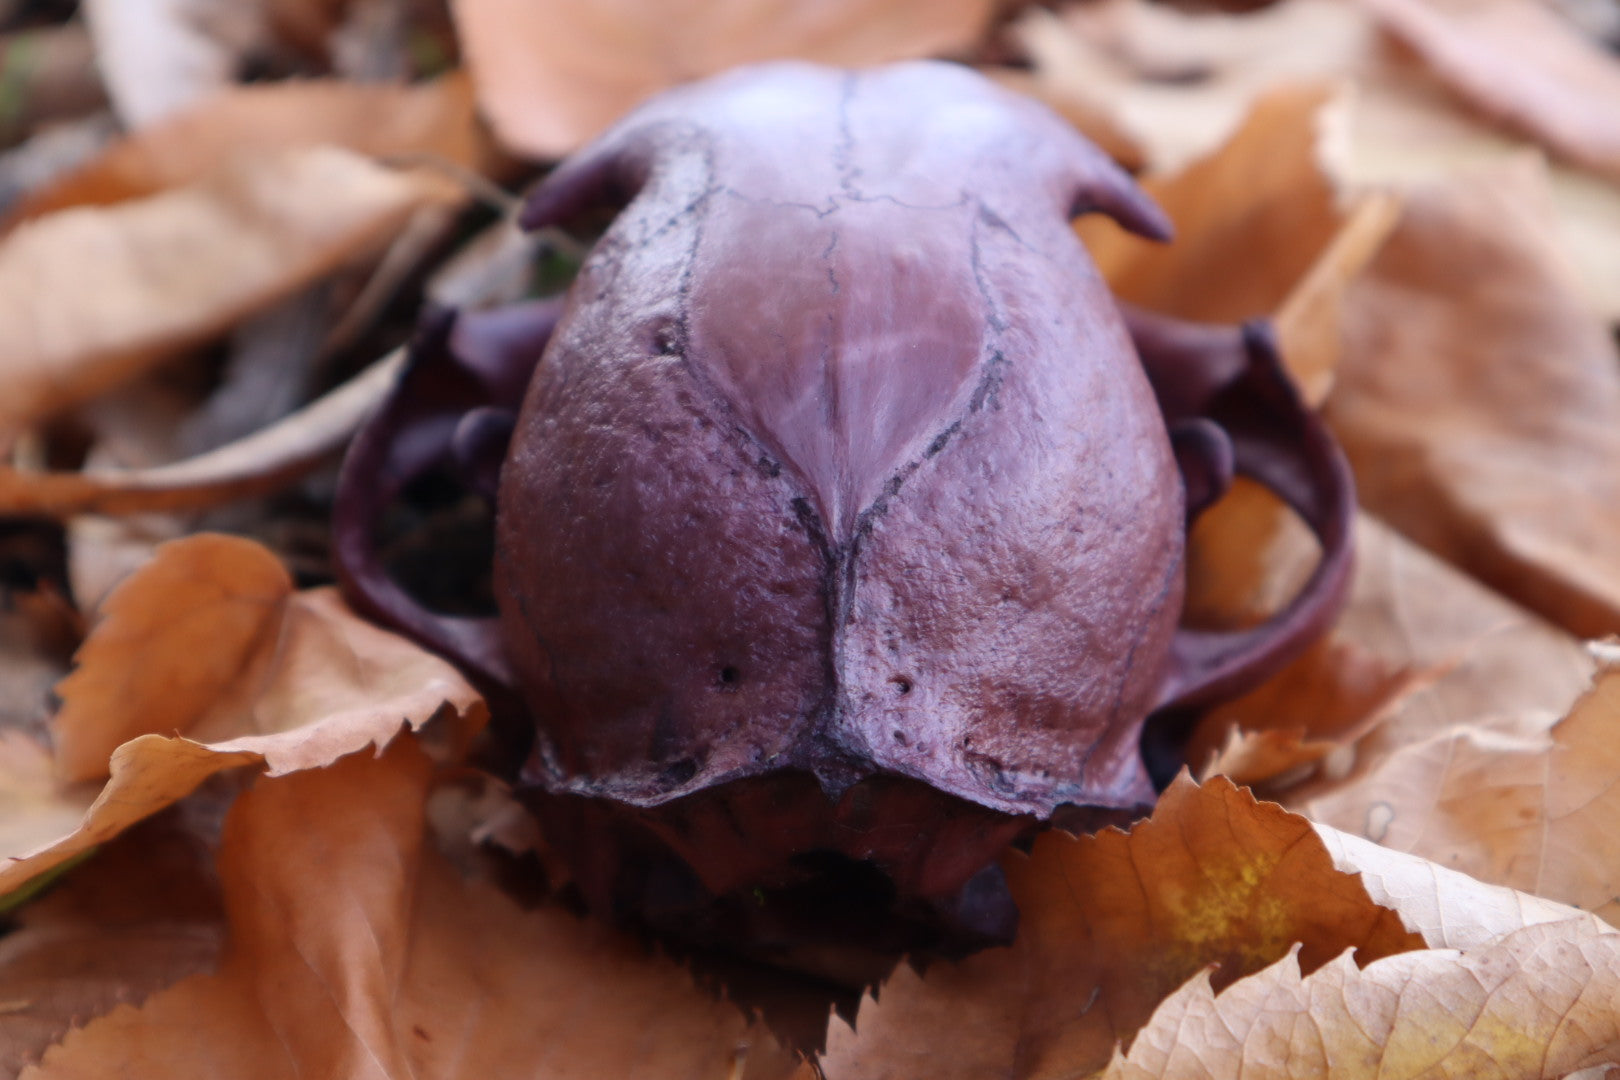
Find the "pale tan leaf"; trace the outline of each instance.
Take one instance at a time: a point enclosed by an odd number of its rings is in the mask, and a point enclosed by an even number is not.
[[[1163,1004],[1124,1054],[1103,1075],[1109,1080],[1218,1080],[1279,1080],[1327,1076],[1340,1080],[1385,1080],[1493,1077],[1553,1080],[1577,1069],[1614,1062],[1620,1047],[1620,933],[1593,933],[1588,923],[1530,925],[1478,949],[1418,951],[1385,958],[1359,969],[1346,954],[1303,978],[1293,955],[1215,995],[1206,974],[1194,979]]]
[[[957,965],[935,965],[922,977],[903,969],[862,1005],[853,1029],[834,1021],[824,1063],[829,1078],[1076,1076],[1105,1065],[1117,1040],[1128,1038],[1172,990],[1211,964],[1219,964],[1223,983],[1259,970],[1303,941],[1308,964],[1321,964],[1348,947],[1360,948],[1363,961],[1420,945],[1391,912],[1375,905],[1352,877],[1337,871],[1310,823],[1218,778],[1198,788],[1183,776],[1166,791],[1151,819],[1124,833],[1114,830],[1076,839],[1054,832],[1041,836],[1029,857],[1010,855],[1005,865],[1021,914],[1020,934],[1011,949],[986,952]]]
[[[1620,87],[1620,61],[1585,39],[1544,4],[1514,0],[1360,0],[1387,28],[1424,56],[1435,71],[1479,110],[1539,139],[1558,154],[1612,177],[1620,178]]]
[[[70,834],[77,828],[97,795],[94,784],[63,786],[58,782],[51,748],[18,730],[0,730],[0,854],[15,856],[56,838]],[[0,886],[0,896],[23,882],[19,879]],[[0,862],[0,875],[5,872]]]
[[[1537,736],[1553,724],[1588,685],[1594,663],[1579,641],[1495,593],[1364,515],[1356,526],[1357,565],[1349,602],[1330,639],[1389,672],[1407,672],[1413,677],[1392,700],[1380,705],[1381,722],[1359,739],[1348,761],[1335,766],[1335,782],[1354,776],[1395,749],[1460,723],[1508,736]],[[1314,542],[1292,530],[1248,535],[1252,547],[1239,551],[1241,563],[1204,554],[1202,572],[1218,577],[1223,566],[1233,567],[1239,581],[1221,592],[1222,612],[1236,621],[1272,610],[1316,559]],[[1240,699],[1226,708],[1225,715],[1259,712]]]
[[[1544,733],[1504,735],[1462,724],[1399,748],[1360,772],[1353,782],[1302,791],[1295,801],[1311,818],[1487,881],[1591,910],[1611,923],[1620,924],[1620,841],[1614,829],[1620,805],[1620,674],[1613,667],[1602,670],[1592,688],[1563,719]]]
[[[1561,903],[1503,886],[1489,884],[1416,855],[1390,849],[1321,823],[1312,826],[1332,855],[1335,867],[1348,873],[1356,873],[1374,901],[1397,912],[1405,926],[1434,948],[1468,949],[1487,944],[1521,927],[1546,923],[1570,923],[1598,933],[1607,927],[1598,917]]]
[[[118,142],[83,167],[29,195],[5,215],[8,224],[72,206],[108,205],[198,183],[244,156],[255,157],[320,146],[335,146],[374,158],[439,158],[467,168],[480,168],[485,152],[474,114],[470,82],[460,73],[416,86],[353,83],[315,79],[235,87]]]
[[[34,472],[0,466],[0,513],[61,518],[87,513],[117,515],[194,509],[266,493],[292,481],[342,449],[391,388],[403,366],[404,354],[401,349],[378,361],[339,388],[261,431],[193,458],[143,469],[91,469],[81,472]]]
[[[122,121],[132,127],[142,127],[216,92],[233,82],[244,54],[263,42],[266,26],[261,0],[84,0],[84,17],[96,41],[98,65]]]
[[[378,248],[420,205],[447,197],[443,184],[421,175],[393,173],[334,148],[291,152],[243,162],[205,181],[114,207],[68,210],[24,225],[0,243],[0,431],[16,429],[131,376],[172,353],[216,335],[244,315],[269,304],[349,260]]]
[[[0,895],[7,895],[45,873],[118,836],[129,827],[191,793],[209,776],[229,768],[259,761],[251,752],[221,753],[188,741],[147,735],[123,745],[114,755],[111,778],[97,793],[93,786],[81,784],[51,789],[41,784],[33,789],[37,798],[28,805],[26,814],[12,821],[5,839],[17,845],[0,853]],[[35,753],[49,753],[40,746]]]
[[[218,974],[190,979],[150,999],[141,1009],[120,1009],[68,1036],[28,1077],[102,1077],[111,1066],[127,1077],[238,1077],[248,1080],[313,1076],[435,1078],[543,1075],[767,1078],[789,1076],[794,1063],[732,1006],[703,995],[674,963],[649,955],[602,924],[586,924],[554,907],[526,913],[487,886],[458,879],[423,840],[423,809],[432,770],[412,739],[400,739],[380,758],[354,754],[325,769],[261,782],[230,813],[220,859],[230,930],[230,950]]]
[[[1620,494],[1612,462],[1620,457],[1620,355],[1606,328],[1586,311],[1571,271],[1555,243],[1544,179],[1532,161],[1413,190],[1397,232],[1347,298],[1345,356],[1327,415],[1355,466],[1361,500],[1395,527],[1492,586],[1583,636],[1597,636],[1620,628]]]
[[[502,142],[517,154],[552,159],[572,151],[642,100],[663,89],[751,61],[793,57],[853,67],[962,50],[977,40],[995,7],[989,0],[826,0],[815,5],[776,0],[727,0],[723,3],[658,0],[455,0],[453,8],[480,102]]]
[[[138,735],[186,733],[227,693],[255,676],[253,661],[267,655],[294,583],[275,555],[255,542],[230,536],[203,534],[161,546],[152,561],[109,595],[98,622],[76,656],[77,669],[57,687],[62,704],[52,721],[58,775],[69,782],[105,779],[114,749]]]
[[[115,615],[93,633],[69,693],[75,707],[57,718],[58,737],[88,749],[161,721],[164,686],[177,689],[175,721],[187,721],[185,736],[138,735],[112,751],[109,779],[85,811],[85,785],[54,788],[39,775],[38,752],[14,747],[17,770],[28,780],[27,814],[13,821],[0,870],[0,896],[183,797],[214,773],[245,764],[262,764],[271,776],[317,768],[369,746],[386,747],[404,728],[421,729],[439,715],[450,719],[437,727],[452,756],[487,717],[481,698],[451,665],[404,639],[369,624],[348,610],[332,589],[289,594],[271,555],[240,550],[251,542],[201,534],[166,545],[161,558],[124,584]],[[173,626],[167,582],[182,583],[197,615]],[[230,662],[209,663],[215,647]],[[87,767],[95,760],[82,751],[77,756]],[[145,625],[145,640],[128,640]]]

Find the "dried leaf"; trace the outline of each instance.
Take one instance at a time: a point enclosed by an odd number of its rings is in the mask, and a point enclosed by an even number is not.
[[[1298,806],[1316,820],[1484,880],[1594,911],[1609,922],[1620,926],[1620,848],[1612,825],[1620,813],[1620,743],[1613,736],[1620,722],[1620,668],[1605,667],[1590,690],[1561,721],[1544,733],[1505,735],[1463,724],[1398,748],[1359,773],[1352,784],[1326,785],[1297,797]]]
[[[1333,783],[1347,782],[1396,749],[1458,724],[1507,736],[1537,736],[1551,724],[1588,685],[1594,663],[1578,641],[1489,590],[1365,516],[1356,529],[1357,567],[1349,602],[1329,640],[1352,651],[1338,653],[1389,672],[1407,672],[1412,677],[1378,705],[1379,722],[1331,764]],[[1261,562],[1268,574],[1250,586],[1249,596],[1255,609],[1268,607],[1280,581],[1295,580],[1317,557],[1311,539],[1286,531],[1261,542]],[[1262,714],[1269,692],[1262,688],[1257,699],[1240,698],[1223,715]],[[1285,792],[1290,806],[1309,793],[1308,785]],[[1330,683],[1341,676],[1325,673],[1314,676]]]
[[[1263,968],[1302,941],[1308,965],[1324,963],[1347,947],[1359,948],[1363,961],[1418,946],[1392,913],[1373,904],[1354,880],[1336,870],[1309,823],[1218,778],[1198,788],[1183,776],[1166,791],[1151,819],[1124,833],[1112,830],[1076,839],[1052,832],[1039,838],[1029,858],[1010,856],[1005,868],[1021,911],[1020,936],[1010,949],[983,953],[958,965],[938,965],[922,977],[903,967],[875,998],[865,1000],[853,1030],[835,1020],[824,1064],[829,1077],[1003,1076],[1073,1076],[1105,1065],[1117,1040],[1129,1037],[1166,995],[1212,963],[1220,963],[1223,982]]]
[[[423,810],[432,769],[412,740],[402,738],[379,759],[353,754],[326,769],[260,782],[231,812],[220,857],[230,929],[230,950],[218,974],[190,979],[152,998],[139,1010],[123,1008],[66,1037],[30,1078],[100,1077],[116,1066],[122,1076],[276,1078],[310,1076],[447,1078],[537,1074],[597,1076],[782,1077],[792,1072],[792,1062],[732,1006],[706,998],[681,970],[598,924],[587,924],[555,908],[526,913],[487,886],[459,880],[423,841]]]
[[[50,748],[21,731],[0,730],[0,852],[9,855],[27,851],[48,839],[71,834],[79,825],[95,798],[96,790],[91,784],[64,788],[58,781]],[[10,892],[32,874],[0,885],[0,897]]]
[[[1331,634],[1313,645],[1297,660],[1245,696],[1213,708],[1200,720],[1187,745],[1186,760],[1199,767],[1199,777],[1226,776],[1241,784],[1253,784],[1325,757],[1339,746],[1369,733],[1405,698],[1424,682],[1420,674],[1390,667],[1387,661],[1365,647]]]
[[[1144,150],[1151,172],[1177,171],[1229,139],[1246,120],[1258,100],[1285,87],[1321,83],[1364,68],[1378,34],[1366,14],[1336,0],[1291,0],[1237,15],[1130,0],[1103,0],[1093,3],[1066,5],[1058,17],[1036,6],[1024,13],[1012,29],[1043,83],[1103,114]]]
[[[1346,954],[1303,978],[1293,955],[1215,995],[1206,974],[1195,978],[1162,1005],[1125,1054],[1102,1074],[1109,1080],[1240,1077],[1259,1080],[1331,1076],[1337,1080],[1498,1076],[1554,1079],[1577,1069],[1613,1062],[1620,1040],[1620,933],[1597,934],[1581,924],[1555,923],[1527,927],[1471,951],[1431,950],[1391,956],[1358,969]]]
[[[83,167],[25,198],[6,218],[11,223],[74,206],[105,206],[201,182],[244,156],[256,158],[320,146],[335,146],[374,158],[437,158],[468,168],[479,168],[485,153],[475,120],[470,82],[458,74],[417,86],[347,83],[334,80],[307,80],[238,87],[122,140]]]
[[[1391,235],[1399,218],[1401,199],[1390,191],[1376,191],[1359,198],[1345,216],[1343,225],[1302,278],[1294,284],[1273,316],[1280,348],[1305,400],[1318,407],[1328,396],[1342,356],[1346,294]]]
[[[1386,848],[1318,822],[1312,827],[1332,854],[1335,867],[1347,873],[1356,873],[1374,901],[1397,912],[1403,923],[1433,948],[1470,949],[1491,942],[1521,927],[1550,923],[1565,923],[1572,933],[1601,932],[1608,927],[1596,916],[1557,902],[1506,887],[1489,884],[1420,857]]]
[[[146,822],[95,852],[95,858],[75,868],[44,897],[24,908],[0,940],[0,1075],[12,1078],[70,1030],[122,1003],[136,1003],[157,990],[215,966],[224,937],[223,917],[211,855],[188,819],[171,811]]]
[[[1320,120],[1332,94],[1324,88],[1279,91],[1263,99],[1232,138],[1217,151],[1169,177],[1151,178],[1144,184],[1174,222],[1177,237],[1171,245],[1157,245],[1137,239],[1110,222],[1096,217],[1082,219],[1078,228],[1117,297],[1151,309],[1189,319],[1230,322],[1275,312],[1333,239],[1341,224],[1334,188],[1322,166],[1318,149]]]
[[[1588,314],[1552,235],[1544,181],[1533,162],[1413,190],[1395,236],[1347,297],[1345,357],[1327,415],[1355,465],[1362,502],[1405,533],[1511,597],[1582,635],[1594,636],[1620,628],[1620,556],[1611,540],[1620,533],[1620,482],[1609,464],[1620,455],[1620,356],[1605,328]]]
[[[97,45],[97,61],[122,121],[139,128],[212,94],[233,82],[243,55],[262,42],[266,30],[262,3],[250,0],[85,0],[84,13]]]
[[[167,544],[160,559],[127,582],[113,617],[93,632],[69,696],[79,704],[56,719],[59,738],[82,749],[75,757],[87,772],[94,761],[87,750],[158,722],[164,684],[186,690],[167,729],[189,720],[185,736],[138,735],[112,751],[109,780],[85,812],[83,784],[54,790],[39,779],[37,750],[13,759],[35,770],[28,816],[11,820],[9,860],[0,870],[0,896],[188,794],[209,775],[241,765],[262,763],[271,776],[320,767],[367,746],[385,747],[404,726],[419,729],[446,710],[458,719],[446,734],[452,742],[463,741],[486,717],[481,699],[448,663],[350,613],[332,590],[287,594],[278,605],[266,555],[244,556],[236,546],[249,543],[202,535]],[[165,580],[187,580],[192,597],[212,598],[191,623],[148,632],[146,644],[119,648],[120,626],[174,615]],[[221,662],[208,678],[194,675],[216,645],[227,650],[235,665]],[[232,585],[247,566],[257,583],[253,589]],[[118,687],[145,688],[122,699]],[[136,711],[132,719],[119,713],[126,704]]]
[[[265,639],[279,632],[283,608],[293,591],[293,582],[277,558],[258,543],[230,536],[204,534],[161,546],[151,563],[109,595],[97,625],[76,656],[77,669],[57,687],[62,704],[52,722],[58,774],[69,782],[105,779],[114,749],[141,734],[186,733],[235,686],[253,681],[250,662],[268,660],[273,644]]]
[[[1178,234],[1172,245],[1149,245],[1102,219],[1083,219],[1078,228],[1116,295],[1135,304],[1190,319],[1229,323],[1274,313],[1285,360],[1309,401],[1317,404],[1326,396],[1338,363],[1344,291],[1376,254],[1395,225],[1400,201],[1388,193],[1368,194],[1345,212],[1323,163],[1323,128],[1345,104],[1322,88],[1279,91],[1262,99],[1235,135],[1217,150],[1175,174],[1147,179],[1145,185],[1173,220]]]
[[[186,460],[143,469],[92,469],[82,472],[32,472],[0,466],[0,513],[59,518],[88,513],[121,515],[200,508],[235,499],[261,495],[294,480],[344,447],[363,421],[389,391],[403,366],[404,352],[396,351],[313,403],[254,434]]]
[[[1437,74],[1481,111],[1541,140],[1557,153],[1611,177],[1620,178],[1620,113],[1614,106],[1620,99],[1620,61],[1585,39],[1545,5],[1514,0],[1360,0],[1385,26],[1425,58]]]
[[[457,25],[481,103],[502,142],[516,154],[554,159],[576,148],[642,100],[660,90],[751,61],[792,57],[854,67],[963,50],[977,40],[995,7],[989,0],[883,0],[879,3],[838,0],[807,4],[768,0],[735,0],[726,4],[632,0],[606,6],[586,0],[454,0]]]
[[[446,196],[443,185],[423,175],[392,173],[336,149],[295,151],[244,162],[200,183],[107,209],[78,208],[32,222],[0,241],[0,356],[0,432],[17,429],[69,403],[81,400],[137,373],[159,359],[217,334],[243,315],[267,305],[352,258],[375,249],[418,207]]]

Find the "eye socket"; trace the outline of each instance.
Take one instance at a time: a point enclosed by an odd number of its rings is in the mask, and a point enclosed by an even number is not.
[[[734,687],[740,682],[741,674],[738,668],[732,665],[725,665],[719,669],[718,678],[719,684],[724,687]]]
[[[913,688],[913,683],[909,678],[902,676],[897,676],[890,679],[890,685],[893,691],[896,696],[904,696],[909,694]]]

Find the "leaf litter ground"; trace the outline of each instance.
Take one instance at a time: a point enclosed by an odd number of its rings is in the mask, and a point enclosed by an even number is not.
[[[663,7],[459,0],[450,16],[428,4],[275,2],[154,1],[83,6],[123,136],[73,161],[50,139],[51,103],[31,104],[0,157],[0,177],[46,172],[9,206],[0,245],[5,441],[0,507],[65,520],[68,569],[9,584],[0,658],[8,725],[0,734],[0,889],[15,899],[0,950],[0,1068],[33,1076],[682,1076],[1555,1077],[1620,1063],[1620,844],[1614,837],[1620,690],[1614,647],[1582,641],[1620,630],[1612,444],[1620,425],[1617,142],[1615,56],[1531,0],[1284,0],[1251,15],[1193,14],[1136,0],[1095,0],[996,16],[989,4],[846,4],[785,18],[767,3],[725,5],[673,25]],[[1360,564],[1351,605],[1329,637],[1271,685],[1208,714],[1192,734],[1191,765],[1145,822],[1084,837],[1051,832],[1004,863],[1024,916],[1014,945],[921,969],[905,964],[829,1023],[813,1064],[769,1023],[717,996],[675,961],[543,899],[503,894],[479,836],[543,857],[544,847],[467,756],[486,715],[473,689],[443,662],[357,618],[326,588],[270,496],[340,446],[385,377],[196,457],[131,458],[207,400],[176,379],[208,344],[319,290],[336,290],[361,315],[454,244],[419,242],[526,167],[574,148],[647,92],[736,62],[782,54],[855,63],[937,53],[973,58],[1055,106],[1122,159],[1143,165],[1181,240],[1160,250],[1088,223],[1082,233],[1120,296],[1206,320],[1274,316],[1294,375],[1346,444],[1361,483]],[[1190,562],[1190,617],[1235,626],[1272,611],[1311,566],[1312,545],[1277,506],[1241,488],[1198,527]],[[526,268],[489,260],[457,288],[521,296]],[[231,85],[246,55],[323,78]],[[105,100],[60,77],[58,93],[83,113]],[[376,69],[429,76],[412,86],[358,81]],[[465,74],[418,61],[461,50]],[[438,795],[479,788],[451,814]]]

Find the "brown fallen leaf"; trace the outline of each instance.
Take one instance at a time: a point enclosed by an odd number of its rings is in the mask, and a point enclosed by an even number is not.
[[[662,89],[748,62],[793,57],[853,67],[965,50],[978,39],[996,6],[989,0],[830,0],[812,5],[772,0],[736,0],[723,4],[635,0],[606,7],[588,0],[454,0],[456,23],[482,107],[503,144],[518,155],[556,159],[576,148],[642,100]]]
[[[271,776],[320,767],[367,746],[385,747],[404,727],[420,729],[438,715],[453,721],[440,727],[450,755],[486,718],[482,700],[450,664],[352,614],[331,589],[289,594],[268,553],[245,554],[249,542],[203,534],[170,543],[158,559],[124,585],[110,618],[92,632],[67,695],[73,705],[55,720],[58,739],[75,750],[71,764],[89,776],[98,762],[92,751],[163,723],[163,687],[173,687],[179,695],[165,731],[185,721],[185,735],[140,734],[121,743],[99,767],[111,776],[98,793],[82,784],[57,787],[33,747],[9,743],[17,777],[7,789],[27,792],[26,813],[10,819],[0,872],[0,896],[188,794],[210,775],[241,765],[262,763]],[[192,619],[166,625],[180,601],[192,606]],[[212,668],[206,663],[213,648],[221,649],[221,662]],[[185,582],[183,601],[169,582]]]
[[[1319,129],[1333,93],[1325,87],[1280,90],[1262,99],[1233,136],[1216,151],[1168,177],[1150,177],[1144,185],[1171,218],[1177,232],[1173,244],[1144,243],[1100,217],[1082,218],[1077,227],[1106,279],[1119,299],[1182,318],[1215,322],[1233,322],[1276,312],[1332,240],[1342,224],[1335,189],[1320,161]]]
[[[76,669],[56,689],[62,704],[51,722],[58,774],[68,782],[105,779],[114,749],[143,734],[185,733],[238,686],[249,687],[261,676],[252,668],[271,661],[285,606],[294,591],[291,577],[272,553],[253,541],[224,535],[201,534],[161,546],[152,561],[108,596],[95,627],[75,657]]]
[[[1610,465],[1620,454],[1620,355],[1605,327],[1587,312],[1552,232],[1543,176],[1533,161],[1412,190],[1396,234],[1346,298],[1344,361],[1326,414],[1355,466],[1361,500],[1402,532],[1511,597],[1586,637],[1620,630],[1620,556],[1611,540],[1620,532],[1620,486]]]
[[[829,1078],[1079,1075],[1105,1065],[1118,1039],[1128,1039],[1165,996],[1211,964],[1219,964],[1222,983],[1264,968],[1302,941],[1307,965],[1323,964],[1348,946],[1357,948],[1363,961],[1420,946],[1391,911],[1376,906],[1352,877],[1338,871],[1308,822],[1219,778],[1199,787],[1183,776],[1164,793],[1152,817],[1127,833],[1111,830],[1078,839],[1054,832],[1041,836],[1028,857],[1009,855],[1005,867],[1022,915],[1019,935],[1012,948],[986,952],[955,965],[936,965],[923,976],[904,966],[873,996],[864,1001],[853,1028],[834,1020],[823,1065]]]
[[[1488,943],[1524,926],[1564,922],[1572,933],[1604,932],[1609,926],[1595,915],[1555,901],[1499,885],[1493,885],[1409,853],[1393,850],[1315,821],[1312,827],[1332,855],[1334,865],[1343,872],[1358,874],[1362,884],[1374,901],[1397,912],[1406,927],[1421,936],[1431,948],[1469,949]]]
[[[1235,15],[1134,0],[1067,5],[1059,19],[1036,6],[1014,26],[1041,83],[1060,85],[1103,123],[1122,128],[1156,172],[1172,171],[1213,150],[1239,126],[1253,102],[1280,85],[1305,81],[1353,86],[1353,108],[1332,127],[1328,163],[1335,178],[1350,191],[1440,177],[1524,155],[1525,146],[1464,108],[1409,50],[1395,46],[1377,26],[1367,7],[1335,0],[1291,0]],[[1603,317],[1620,320],[1620,189],[1578,168],[1551,168],[1560,239],[1577,264],[1587,302]]]
[[[4,217],[7,225],[69,207],[110,205],[198,183],[244,155],[260,156],[320,146],[337,146],[371,158],[436,158],[472,170],[485,164],[486,150],[475,119],[470,82],[460,73],[415,86],[353,83],[318,79],[234,87],[118,142],[84,166],[30,194]]]
[[[0,424],[0,433],[13,432],[53,411],[128,378],[162,358],[214,336],[243,315],[263,307],[347,261],[374,250],[419,207],[454,197],[439,180],[420,174],[394,173],[336,149],[311,149],[245,160],[205,181],[113,207],[74,209],[34,221],[0,241]]]
[[[1208,9],[1175,7],[1138,0],[1064,4],[1057,14],[1033,5],[1011,29],[1043,82],[1106,116],[1142,149],[1151,173],[1174,172],[1214,150],[1243,124],[1258,100],[1283,88],[1332,82],[1359,69],[1377,44],[1378,32],[1366,14],[1338,0],[1290,0],[1240,14],[1224,14]]]
[[[254,0],[84,0],[84,18],[96,40],[96,60],[121,120],[130,127],[142,127],[231,85],[246,54],[263,45],[266,34],[264,4]]]
[[[1405,669],[1392,669],[1386,660],[1356,643],[1331,635],[1317,642],[1284,670],[1247,695],[1215,707],[1201,717],[1186,746],[1185,758],[1201,778],[1222,774],[1242,785],[1276,778],[1300,766],[1319,761],[1346,742],[1356,740],[1384,721],[1389,712],[1423,682],[1423,676]]]
[[[1389,753],[1356,774],[1353,783],[1322,783],[1291,796],[1291,801],[1314,819],[1483,880],[1591,910],[1612,924],[1620,925],[1620,849],[1613,826],[1620,809],[1620,745],[1613,736],[1620,721],[1620,667],[1603,667],[1592,688],[1563,719],[1543,733],[1508,735],[1461,724]]]
[[[1349,601],[1329,640],[1353,649],[1349,654],[1388,672],[1408,672],[1412,677],[1396,695],[1379,703],[1380,722],[1322,764],[1334,782],[1345,781],[1398,748],[1460,723],[1508,736],[1536,736],[1550,726],[1588,686],[1594,664],[1579,641],[1490,590],[1365,515],[1356,525],[1357,567]],[[1292,580],[1317,557],[1310,539],[1284,531],[1260,542],[1269,576],[1251,585],[1250,598],[1263,611],[1277,590],[1277,581]],[[1255,711],[1242,697],[1228,706],[1227,716]],[[1291,804],[1309,785],[1280,793]],[[1313,676],[1330,682],[1344,676],[1330,672]],[[1335,653],[1316,654],[1332,663]]]
[[[41,839],[69,835],[79,826],[98,792],[93,784],[65,786],[58,781],[50,748],[32,736],[18,730],[2,730],[0,734],[0,853],[14,855],[37,846]],[[26,876],[0,889],[1,896],[25,882]]]
[[[404,364],[404,353],[400,349],[370,366],[347,383],[269,427],[214,450],[170,464],[137,469],[90,469],[80,472],[33,472],[0,465],[0,513],[57,518],[84,514],[125,515],[201,508],[232,500],[262,495],[295,480],[344,447],[362,422],[390,390]]]
[[[1477,109],[1535,138],[1560,155],[1614,178],[1620,178],[1620,83],[1620,61],[1580,35],[1547,5],[1516,0],[1360,0],[1389,30],[1422,55],[1435,72]]]
[[[423,841],[423,810],[433,770],[415,741],[404,737],[379,758],[353,754],[324,769],[261,782],[231,810],[219,858],[231,937],[219,974],[190,978],[133,1009],[123,1007],[71,1034],[26,1075],[35,1079],[104,1076],[111,1067],[128,1077],[239,1077],[245,1080],[310,1076],[443,1078],[536,1075],[785,1078],[795,1063],[733,1006],[707,998],[671,961],[647,955],[624,936],[551,907],[527,913],[483,883],[462,881]]]
[[[1490,1076],[1553,1080],[1578,1069],[1615,1063],[1620,1043],[1620,934],[1594,932],[1587,924],[1563,922],[1530,926],[1476,949],[1419,951],[1388,957],[1359,969],[1347,954],[1303,977],[1294,955],[1215,994],[1206,973],[1194,978],[1160,1007],[1129,1048],[1101,1074],[1108,1080],[1211,1080],[1228,1077],[1250,1080],[1299,1080],[1330,1075],[1337,1080]]]
[[[13,915],[0,944],[0,1076],[13,1077],[71,1029],[124,1003],[136,1003],[185,977],[214,969],[224,940],[223,914],[209,848],[188,816],[171,810],[138,826],[95,852],[94,858],[72,869],[44,896]]]

